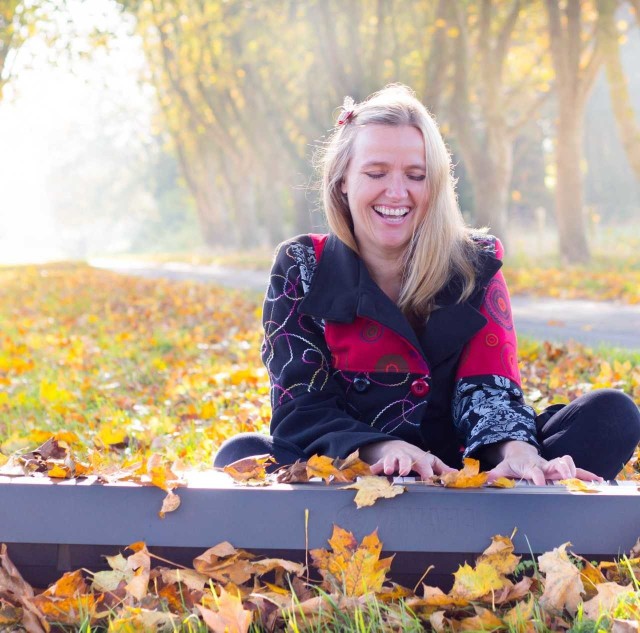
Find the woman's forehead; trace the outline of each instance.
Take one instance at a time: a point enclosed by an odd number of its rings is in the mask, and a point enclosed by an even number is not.
[[[425,145],[422,133],[415,127],[406,125],[394,126],[376,124],[363,126],[359,131],[355,139],[352,157],[359,163],[376,164],[384,164],[400,160],[404,163],[408,162],[411,166],[424,167]]]

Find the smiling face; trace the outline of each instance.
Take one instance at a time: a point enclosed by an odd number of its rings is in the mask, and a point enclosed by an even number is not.
[[[351,158],[341,188],[347,196],[354,227],[355,238],[362,256],[367,260],[368,256],[387,258],[400,256],[409,243],[415,226],[422,218],[426,204],[427,191],[426,182],[425,145],[422,133],[414,127],[408,125],[396,126],[373,124],[360,129],[354,141]]]

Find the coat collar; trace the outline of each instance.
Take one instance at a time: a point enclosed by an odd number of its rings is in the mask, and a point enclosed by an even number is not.
[[[416,350],[422,353],[432,368],[460,348],[486,324],[486,320],[472,303],[479,304],[473,297],[484,290],[489,281],[503,264],[492,255],[482,251],[479,259],[476,286],[479,290],[466,302],[456,303],[460,293],[460,284],[454,279],[437,296],[437,304],[441,307],[430,315],[425,327],[417,334],[394,302],[383,293],[371,277],[364,263],[357,254],[331,233],[328,238],[308,292],[299,307],[300,312],[317,318],[344,323],[352,323],[356,317],[365,317],[384,325],[409,341]]]

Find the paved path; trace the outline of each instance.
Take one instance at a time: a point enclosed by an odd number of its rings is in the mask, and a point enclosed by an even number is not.
[[[534,338],[560,342],[575,340],[590,346],[606,345],[640,352],[640,305],[628,305],[611,302],[600,302],[581,300],[563,300],[522,296],[512,296],[512,304],[516,328],[519,334]],[[92,266],[109,269],[117,272],[155,278],[164,278],[218,283],[227,287],[244,288],[262,292],[266,286],[268,275],[266,271],[233,270],[217,266],[199,266],[182,263],[157,264],[97,259],[89,262]]]

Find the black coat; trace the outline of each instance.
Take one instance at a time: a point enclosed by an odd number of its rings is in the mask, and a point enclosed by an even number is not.
[[[335,236],[302,235],[279,246],[273,266],[263,314],[265,337],[262,353],[271,380],[272,428],[273,439],[292,443],[307,453],[344,457],[359,447],[387,439],[402,439],[433,453],[452,466],[459,466],[463,452],[470,456],[482,446],[511,439],[523,440],[537,446],[533,410],[523,403],[516,357],[515,338],[508,297],[495,248],[501,249],[495,238],[482,238],[475,289],[469,300],[458,302],[462,285],[454,279],[437,296],[438,309],[432,312],[424,327],[414,330],[400,310],[375,284],[362,260]]]

